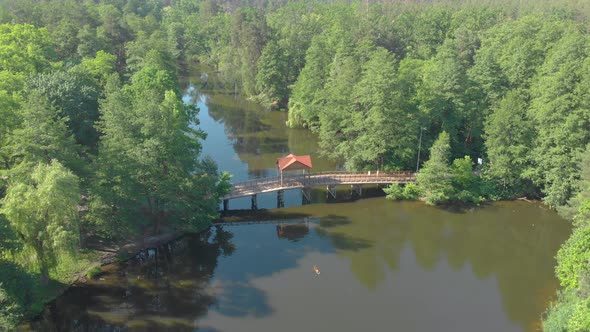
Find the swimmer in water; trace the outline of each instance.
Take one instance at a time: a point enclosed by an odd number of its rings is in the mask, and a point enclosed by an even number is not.
[[[318,275],[320,274],[319,267],[318,269],[317,265],[314,265],[313,268],[314,272]]]

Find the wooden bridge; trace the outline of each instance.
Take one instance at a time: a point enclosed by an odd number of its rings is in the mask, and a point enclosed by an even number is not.
[[[228,210],[228,201],[231,199],[248,196],[252,196],[252,209],[257,209],[256,195],[260,193],[273,192],[277,191],[277,207],[283,207],[283,191],[291,189],[306,189],[317,187],[326,186],[328,193],[335,197],[335,187],[339,185],[351,185],[357,192],[361,193],[362,185],[367,184],[382,184],[387,185],[395,183],[403,184],[408,183],[415,182],[415,173],[411,172],[381,172],[377,171],[361,172],[331,171],[333,172],[325,172],[281,177],[264,178],[235,183],[233,184],[231,192],[223,197],[224,210]],[[309,201],[308,192],[303,190],[303,198]]]

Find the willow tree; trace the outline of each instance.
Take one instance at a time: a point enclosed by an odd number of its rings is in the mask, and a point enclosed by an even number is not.
[[[80,198],[79,180],[76,176],[57,161],[53,161],[49,164],[38,164],[28,178],[20,178],[9,186],[0,212],[5,215],[12,228],[18,233],[26,246],[34,250],[39,268],[42,283],[47,283],[49,278],[49,269],[55,267],[60,257],[65,254],[74,252],[79,243],[79,231],[77,206]]]

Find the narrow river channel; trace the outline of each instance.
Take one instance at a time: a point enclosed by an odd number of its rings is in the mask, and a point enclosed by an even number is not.
[[[100,279],[72,287],[66,294],[50,305],[39,327],[46,330],[67,331],[266,331],[274,332],[329,331],[539,331],[539,318],[558,287],[553,273],[555,253],[570,231],[568,223],[540,204],[523,202],[502,202],[468,210],[451,211],[430,207],[418,202],[392,202],[379,197],[350,200],[350,188],[341,188],[335,201],[319,188],[312,193],[313,204],[301,206],[301,193],[295,190],[286,192],[284,209],[272,210],[278,218],[287,214],[297,217],[302,223],[278,225],[273,223],[215,227],[200,235],[188,236],[172,244],[144,253],[120,266],[112,266]],[[212,157],[221,169],[232,173],[234,181],[276,175],[275,159],[288,153],[311,154],[314,170],[335,170],[339,164],[322,159],[318,154],[316,138],[309,131],[285,128],[286,113],[266,110],[223,91],[209,73],[207,84],[197,75],[186,83],[185,102],[199,104],[200,127],[209,135],[203,146],[203,154]],[[276,207],[276,195],[265,194],[258,197],[258,207],[270,209]],[[231,200],[230,209],[250,208],[249,198]]]

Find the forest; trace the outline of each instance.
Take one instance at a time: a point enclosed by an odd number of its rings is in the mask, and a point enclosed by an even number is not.
[[[438,1],[100,0],[1,0],[0,5],[0,198],[0,328],[10,330],[19,320],[38,313],[57,288],[96,257],[87,244],[97,237],[114,240],[172,229],[198,231],[208,226],[228,185],[229,175],[220,172],[211,160],[199,158],[201,141],[207,136],[198,129],[197,109],[182,103],[177,78],[187,65],[196,62],[213,67],[236,94],[243,94],[265,106],[289,112],[288,126],[307,128],[319,136],[322,153],[329,158],[346,161],[347,170],[419,170],[417,184],[387,189],[390,199],[414,199],[422,196],[430,205],[521,198],[541,199],[573,223],[573,234],[558,252],[556,274],[563,290],[544,316],[545,331],[590,331],[590,72],[589,33],[590,3],[582,0],[535,1],[489,0]]]

